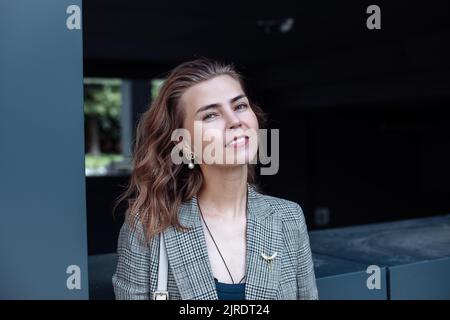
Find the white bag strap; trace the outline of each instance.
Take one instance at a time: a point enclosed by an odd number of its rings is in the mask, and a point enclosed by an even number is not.
[[[157,289],[153,295],[154,300],[169,300],[169,294],[167,290],[168,272],[168,259],[165,244],[163,232],[161,232],[160,235],[159,259],[158,270],[158,276]]]

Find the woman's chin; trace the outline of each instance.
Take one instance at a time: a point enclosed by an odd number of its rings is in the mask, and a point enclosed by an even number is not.
[[[251,160],[256,158],[255,157],[251,158],[248,156],[243,156],[228,161],[221,164],[217,164],[226,167],[233,167],[242,166],[250,164],[256,164],[256,162],[254,159],[253,161]]]

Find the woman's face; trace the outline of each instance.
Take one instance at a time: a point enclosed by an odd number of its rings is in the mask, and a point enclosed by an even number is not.
[[[258,147],[257,135],[258,121],[239,82],[229,75],[221,75],[206,81],[201,82],[187,89],[181,97],[181,107],[185,110],[184,128],[188,130],[191,137],[190,150],[194,151],[198,162],[201,158],[202,163],[220,165],[245,164],[255,160]],[[215,157],[211,163],[211,156]],[[197,147],[201,146],[201,150]]]

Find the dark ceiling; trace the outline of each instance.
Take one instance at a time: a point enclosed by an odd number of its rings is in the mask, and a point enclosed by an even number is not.
[[[134,64],[164,65],[190,59],[195,56],[205,56],[252,64],[268,63],[286,60],[300,60],[329,54],[346,48],[372,46],[381,43],[397,42],[415,36],[432,32],[444,32],[449,35],[450,1],[376,1],[381,8],[382,30],[370,30],[366,29],[367,7],[374,1],[275,1],[271,2],[255,1],[149,1],[88,0],[83,3],[84,56],[88,66],[95,61],[107,64],[118,62]],[[281,23],[289,18],[293,19],[291,30],[285,33],[277,31],[277,23]]]

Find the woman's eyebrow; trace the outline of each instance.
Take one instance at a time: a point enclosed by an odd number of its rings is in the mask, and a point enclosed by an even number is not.
[[[220,104],[217,103],[213,103],[199,108],[196,112],[196,114],[197,114],[204,111],[214,108],[216,108],[220,107]],[[236,101],[245,97],[247,96],[245,94],[241,94],[229,100],[231,104],[232,103]]]

